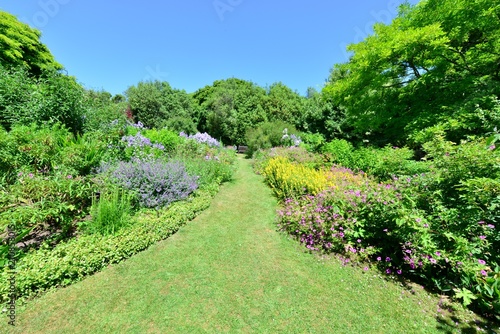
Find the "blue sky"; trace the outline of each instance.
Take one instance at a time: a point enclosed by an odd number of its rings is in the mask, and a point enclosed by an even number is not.
[[[106,1],[88,0],[3,0],[0,9],[15,15],[22,21],[42,31],[42,40],[61,64],[86,87],[98,90],[104,89],[114,94],[122,93],[130,86],[145,80],[167,81],[175,88],[192,92],[217,80],[233,77],[251,81],[264,87],[280,81],[304,96],[308,87],[321,89],[333,65],[347,60],[346,46],[350,43],[359,42],[370,33],[371,26],[376,22],[388,23],[396,14],[397,7],[404,0],[357,0],[351,1],[303,0],[181,0]]]

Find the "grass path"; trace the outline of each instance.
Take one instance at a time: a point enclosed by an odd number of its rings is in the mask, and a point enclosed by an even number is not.
[[[222,333],[437,333],[440,325],[430,310],[422,309],[429,303],[416,297],[406,297],[401,287],[378,277],[375,272],[362,273],[359,269],[341,266],[335,261],[323,261],[319,257],[305,253],[297,243],[275,231],[274,220],[277,204],[260,176],[253,174],[248,160],[238,159],[239,168],[234,181],[224,186],[214,200],[210,208],[180,230],[177,234],[122,263],[111,267],[72,286],[49,293],[34,301],[18,313],[18,324],[14,329],[1,324],[0,332],[31,333]]]

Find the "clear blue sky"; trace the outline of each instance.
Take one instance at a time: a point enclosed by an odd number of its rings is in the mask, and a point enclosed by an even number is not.
[[[396,13],[396,9],[403,0],[363,0],[343,1],[321,0],[146,0],[142,1],[70,0],[1,0],[0,9],[15,15],[22,21],[42,31],[42,39],[59,62],[87,88],[107,90],[113,94],[122,93],[130,86],[144,80],[156,80],[167,81],[175,88],[192,92],[217,80],[233,77],[251,81],[264,87],[280,81],[303,95],[309,86],[321,89],[333,64],[347,61],[348,55],[345,50],[347,44],[360,41],[370,33],[371,26],[376,22],[389,23]]]

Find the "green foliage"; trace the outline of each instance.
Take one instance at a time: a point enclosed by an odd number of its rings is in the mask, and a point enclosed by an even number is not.
[[[298,93],[294,92],[288,87],[282,83],[278,82],[271,85],[267,90],[266,96],[262,103],[263,108],[269,120],[274,121],[280,121],[292,124],[297,127],[301,125],[301,115],[304,108],[303,104],[304,100]]]
[[[330,80],[323,93],[331,98],[335,105],[345,108],[347,120],[359,137],[366,136],[373,143],[380,137],[386,143],[402,143],[429,127],[441,126],[449,139],[457,141],[468,135],[490,132],[498,123],[498,117],[490,114],[494,107],[491,98],[500,95],[499,74],[498,70],[500,41],[500,8],[495,2],[482,0],[426,0],[413,7],[404,4],[395,20],[390,25],[378,24],[374,26],[375,34],[347,48],[354,53],[348,63],[336,65],[331,73]]]
[[[301,133],[300,136],[302,143],[301,145],[305,147],[309,152],[312,152],[319,153],[325,143],[325,139],[323,135],[319,133]]]
[[[149,129],[142,131],[143,135],[151,140],[151,142],[158,143],[164,146],[166,152],[171,152],[183,141],[177,132],[173,132],[168,128],[158,129]]]
[[[281,121],[276,121],[272,122],[265,122],[254,128],[249,128],[246,133],[245,140],[248,147],[246,154],[249,158],[257,151],[261,149],[267,149],[283,145],[283,139],[285,128],[288,135],[298,134],[294,126],[288,123]]]
[[[84,90],[73,78],[54,71],[44,71],[42,76],[36,78],[30,77],[26,70],[19,69],[5,70],[0,66],[0,124],[8,130],[15,124],[27,125],[34,122],[40,124],[45,122],[62,123],[74,133],[82,132],[84,122],[84,117],[88,107]]]
[[[266,113],[262,106],[262,102],[266,93],[264,89],[250,82],[234,78],[225,80],[215,81],[212,86],[207,86],[195,92],[193,96],[200,106],[201,110],[198,127],[200,131],[209,133],[215,138],[225,143],[229,144],[244,145],[246,129],[254,127],[258,124],[268,120]]]
[[[0,191],[0,201],[2,209],[0,211],[0,230],[4,230],[9,224],[13,224],[18,231],[32,230],[37,227],[38,233],[47,232],[54,238],[65,239],[74,227],[74,221],[86,214],[95,186],[84,178],[70,174],[65,171],[61,170],[50,175],[40,173],[33,171],[27,171],[19,172],[16,183],[8,187],[6,191]]]
[[[183,90],[174,89],[166,82],[155,81],[151,82],[140,82],[135,86],[129,87],[126,92],[131,111],[136,122],[140,121],[148,128],[158,127],[159,128],[165,125],[187,127],[186,131],[192,131],[193,125],[185,119],[192,119],[196,114],[196,107],[190,95]],[[179,116],[183,122],[179,122]]]
[[[357,170],[361,170],[382,180],[390,179],[392,176],[413,175],[428,172],[429,168],[428,163],[414,161],[414,152],[410,149],[405,147],[401,148],[387,146],[380,149],[372,147],[364,147],[355,149],[348,141],[342,139],[338,140],[333,140],[325,144],[322,149],[326,161],[335,164]]]
[[[353,154],[354,149],[353,145],[347,141],[343,139],[335,139],[323,145],[322,152],[325,156],[326,160],[332,163],[347,167],[351,167],[355,164],[354,153]]]
[[[92,234],[111,235],[116,234],[118,230],[127,226],[131,223],[132,203],[133,196],[132,196],[125,191],[114,187],[100,194],[99,198],[93,197],[92,199],[91,216],[92,216],[91,220],[80,225],[86,233]]]
[[[52,55],[46,46],[40,42],[41,32],[32,28],[25,24],[20,22],[16,17],[6,12],[0,11],[0,67],[4,66],[8,68],[13,68],[22,67],[28,70],[31,74],[40,75],[43,70],[52,69],[58,70],[63,69],[61,65],[55,61]]]

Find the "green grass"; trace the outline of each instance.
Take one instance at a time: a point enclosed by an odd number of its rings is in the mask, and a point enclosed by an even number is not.
[[[18,314],[16,328],[8,327],[5,320],[0,326],[0,332],[21,333],[223,333],[439,333],[454,332],[437,316],[437,299],[418,288],[414,295],[397,283],[380,277],[376,271],[365,272],[358,268],[341,266],[337,260],[306,253],[296,242],[275,231],[274,219],[277,203],[260,177],[253,173],[248,161],[239,158],[239,167],[234,182],[225,185],[215,198],[210,208],[180,230],[177,234],[122,263],[113,266],[72,286],[52,292],[30,302]]]

